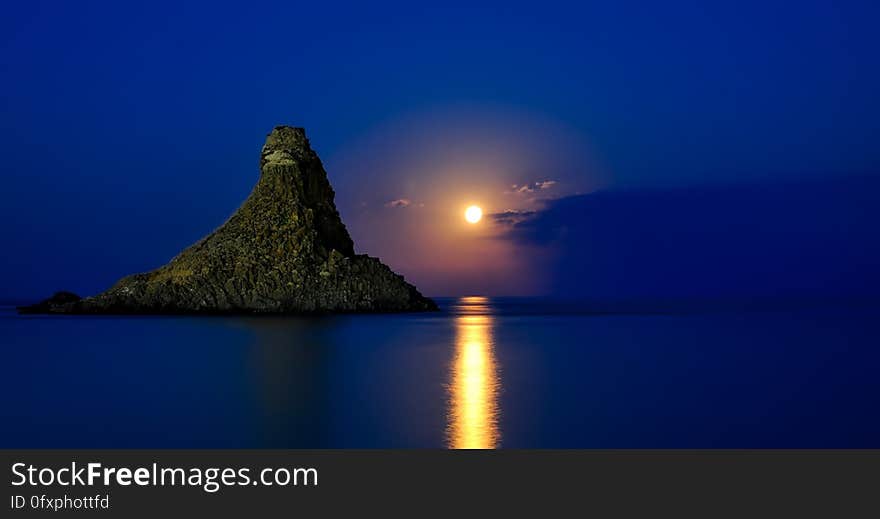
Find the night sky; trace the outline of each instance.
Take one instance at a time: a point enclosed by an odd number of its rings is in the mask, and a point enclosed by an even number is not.
[[[5,6],[0,22],[0,144],[3,178],[0,212],[0,301],[31,300],[64,288],[86,295],[101,291],[126,274],[154,269],[219,225],[240,205],[258,178],[259,149],[274,125],[303,126],[324,163],[358,252],[378,256],[429,295],[548,295],[615,298],[877,295],[880,252],[877,235],[880,152],[880,8],[875,2],[621,2],[460,4],[382,3],[224,3],[18,2]],[[479,225],[466,225],[461,212],[475,202],[488,214]]]

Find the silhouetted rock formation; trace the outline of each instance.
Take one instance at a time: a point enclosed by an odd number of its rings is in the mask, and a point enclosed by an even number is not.
[[[353,243],[334,204],[334,193],[318,155],[310,148],[304,129],[278,126],[269,134],[261,152],[260,178],[249,197],[225,224],[155,271],[124,277],[107,291],[95,296],[81,299],[71,293],[60,293],[39,304],[20,308],[22,312],[55,313],[271,313],[421,311],[437,309],[435,303],[421,295],[416,288],[375,258],[354,254]]]
[[[28,306],[18,307],[19,313],[51,313],[57,311],[62,311],[65,307],[81,300],[81,297],[73,293],[65,291],[59,291],[49,298],[39,303]]]

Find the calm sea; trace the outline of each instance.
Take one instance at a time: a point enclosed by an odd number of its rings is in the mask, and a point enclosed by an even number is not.
[[[469,298],[439,300],[444,311],[434,314],[358,315],[315,317],[242,317],[238,318],[18,316],[11,307],[0,308],[0,391],[0,447],[243,447],[535,447],[539,448],[880,447],[880,309],[873,307],[651,314],[596,314],[583,307],[532,300]]]

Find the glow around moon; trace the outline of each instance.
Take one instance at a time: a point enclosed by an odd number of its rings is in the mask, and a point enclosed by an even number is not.
[[[482,217],[482,210],[479,206],[473,205],[465,209],[465,218],[469,223],[474,224],[478,223]]]

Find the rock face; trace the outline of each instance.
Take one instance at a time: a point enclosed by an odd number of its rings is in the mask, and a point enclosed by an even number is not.
[[[418,311],[436,310],[436,305],[376,258],[355,254],[353,243],[334,204],[334,193],[318,155],[311,149],[303,128],[278,126],[269,134],[261,152],[259,180],[247,200],[222,226],[156,270],[123,278],[107,291],[92,297],[80,299],[69,293],[20,310],[24,312],[57,313],[273,313]]]

